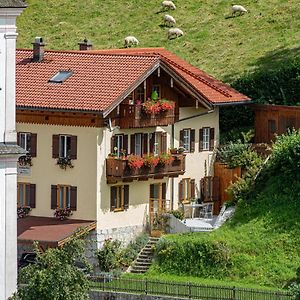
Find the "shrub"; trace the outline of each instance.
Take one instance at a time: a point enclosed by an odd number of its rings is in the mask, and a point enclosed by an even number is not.
[[[184,213],[182,211],[178,210],[172,210],[168,212],[173,215],[178,219],[181,220],[185,219],[184,218]]]

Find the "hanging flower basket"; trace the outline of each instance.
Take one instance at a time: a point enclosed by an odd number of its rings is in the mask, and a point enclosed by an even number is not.
[[[32,166],[32,159],[30,154],[27,154],[18,158],[20,159],[18,160],[19,166]]]
[[[72,168],[74,167],[72,163],[72,158],[71,160],[70,156],[66,156],[68,157],[61,157],[57,159],[57,165],[59,165],[61,169],[67,170],[66,169],[68,168],[66,167]]]
[[[55,217],[60,220],[64,220],[71,216],[72,214],[72,210],[69,208],[56,208],[54,214]]]
[[[17,217],[20,218],[25,218],[27,215],[28,217],[28,215],[31,210],[32,209],[28,206],[24,206],[26,207],[18,207],[17,210]]]

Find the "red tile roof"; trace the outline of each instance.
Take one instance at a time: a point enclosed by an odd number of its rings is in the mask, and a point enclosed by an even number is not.
[[[80,229],[84,232],[92,230],[96,228],[96,221],[79,220],[71,219],[61,221],[55,218],[29,216],[25,218],[18,219],[17,224],[17,229],[18,243],[32,243],[37,240],[42,246],[51,247],[55,247],[60,246],[71,236]]]
[[[73,110],[104,111],[111,107],[113,103],[121,100],[135,86],[136,82],[151,72],[160,62],[164,63],[198,92],[205,99],[212,104],[224,104],[249,101],[250,99],[181,59],[177,56],[163,48],[135,48],[131,49],[98,50],[92,51],[46,51],[44,62],[31,62],[32,50],[17,50],[17,88],[16,101],[18,107]],[[71,70],[74,74],[62,84],[48,83],[48,80],[60,70]]]

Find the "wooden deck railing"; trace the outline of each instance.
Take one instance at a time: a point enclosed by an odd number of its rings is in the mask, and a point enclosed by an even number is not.
[[[144,166],[138,169],[134,169],[129,167],[127,159],[123,159],[109,158],[106,159],[106,174],[108,183],[115,183],[119,181],[132,181],[135,179],[146,180],[149,178],[162,178],[166,176],[175,177],[185,174],[185,155],[173,155],[174,160],[171,164],[163,165],[158,165],[154,167],[146,167]]]
[[[141,128],[145,127],[166,126],[172,124],[174,124],[175,120],[175,107],[171,110],[166,111],[155,114],[149,114],[144,112],[141,105],[136,105],[124,104],[120,106],[120,128]]]

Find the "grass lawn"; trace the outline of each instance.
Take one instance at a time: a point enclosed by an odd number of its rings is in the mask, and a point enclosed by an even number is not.
[[[140,47],[165,47],[179,55],[191,63],[218,78],[229,82],[242,73],[256,69],[276,67],[276,63],[292,56],[299,55],[300,25],[299,0],[276,0],[260,1],[244,0],[242,4],[248,9],[249,13],[239,17],[232,18],[230,8],[232,3],[225,0],[204,0],[200,1],[190,0],[180,1],[174,0],[178,9],[167,13],[174,16],[177,22],[177,26],[183,30],[185,35],[178,39],[168,40],[166,35],[167,29],[162,26],[162,18],[165,13],[160,11],[160,0],[130,0],[125,1],[107,0],[27,0],[29,6],[18,19],[18,48],[32,48],[31,43],[35,36],[43,36],[49,49],[78,49],[77,43],[86,37],[93,42],[95,48],[122,48],[125,35],[135,35],[140,41]]]

